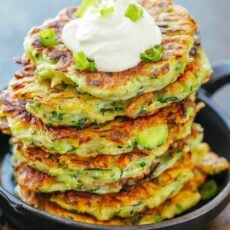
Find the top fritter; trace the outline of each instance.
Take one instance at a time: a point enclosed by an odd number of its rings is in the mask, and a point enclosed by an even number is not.
[[[46,22],[40,27],[33,28],[26,37],[24,45],[27,56],[35,63],[37,75],[42,79],[50,79],[53,87],[64,82],[66,84],[76,85],[79,92],[89,94],[103,99],[118,100],[128,99],[144,93],[160,90],[177,79],[184,71],[186,66],[190,61],[189,54],[194,43],[194,36],[197,31],[197,26],[193,19],[184,8],[173,4],[170,0],[165,0],[139,1],[140,5],[133,1],[129,0],[125,0],[127,7],[119,0],[113,5],[104,5],[89,7],[96,17],[102,17],[101,21],[112,20],[119,20],[116,11],[120,7],[119,3],[125,6],[123,18],[130,34],[119,32],[120,36],[116,37],[114,41],[124,45],[119,51],[118,47],[113,44],[102,51],[107,54],[102,57],[107,57],[106,65],[99,61],[100,56],[93,54],[88,54],[86,50],[80,50],[82,44],[78,43],[72,45],[65,40],[64,31],[73,33],[73,26],[79,16],[84,17],[83,13],[87,7],[83,5],[77,13],[76,8],[72,8],[62,11],[54,20],[50,20]],[[130,68],[131,64],[134,65],[138,60],[134,57],[133,53],[139,49],[146,47],[146,50],[139,54],[140,59],[136,66]],[[119,39],[123,39],[127,34],[128,42],[135,45],[132,50],[129,45],[125,46]],[[85,31],[79,31],[82,33],[79,39],[86,41],[87,46],[93,45],[83,36],[89,36],[88,32],[84,34]],[[109,58],[110,51],[112,53],[111,57],[116,57],[116,65],[120,68],[117,72],[112,68],[114,60]],[[104,33],[105,38],[100,38],[111,41],[109,27]],[[128,52],[131,52],[133,58],[132,63],[125,65],[128,60]],[[138,31],[142,40],[144,44],[139,43],[134,31]],[[148,40],[153,37],[153,31],[157,39],[153,40],[152,49]],[[145,26],[148,22],[150,27],[146,27],[142,29],[143,19]],[[93,23],[90,17],[85,23]],[[149,15],[153,16],[152,22],[150,22]],[[146,33],[148,28],[154,29]],[[117,29],[121,29],[118,22]],[[113,53],[120,51],[120,59],[118,53]],[[126,65],[129,69],[124,70]],[[80,47],[78,52],[75,51]],[[145,41],[142,37],[146,37]]]

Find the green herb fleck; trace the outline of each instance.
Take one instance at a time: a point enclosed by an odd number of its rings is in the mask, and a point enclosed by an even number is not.
[[[83,128],[87,121],[87,119],[85,118],[83,118],[79,120],[78,121],[76,125],[77,128],[79,129]]]
[[[123,108],[121,107],[115,107],[115,111],[118,112],[124,111],[123,110]]]
[[[161,97],[163,98],[158,98],[158,100],[159,102],[164,104],[165,103],[175,102],[179,100],[178,99],[177,97]]]
[[[123,105],[117,102],[113,102],[112,105],[114,108],[116,112],[120,112],[124,110]]]
[[[146,163],[144,162],[140,162],[138,165],[143,168],[144,167],[146,166]]]
[[[55,112],[57,111],[52,111],[51,113],[53,118],[55,118],[61,121],[63,120],[64,113],[63,115],[63,113]]]
[[[35,59],[39,59],[39,58],[41,54],[39,53],[35,53],[34,57],[35,55]]]
[[[138,202],[132,205],[134,206],[134,207],[142,205],[143,203],[144,202],[140,201]]]
[[[145,104],[141,106],[139,113],[139,115],[143,114],[147,112],[149,108],[147,104]]]
[[[64,90],[68,88],[68,85],[64,83],[62,83],[60,87],[61,87],[62,90]]]
[[[78,149],[76,148],[78,147],[72,146],[70,150],[68,152],[72,153],[73,152],[74,152]]]
[[[111,108],[102,108],[101,107],[100,112],[104,113],[108,112],[112,112],[114,110]]]

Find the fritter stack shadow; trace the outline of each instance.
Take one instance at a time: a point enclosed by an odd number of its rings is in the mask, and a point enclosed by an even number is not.
[[[12,135],[13,155],[12,162],[17,185],[17,192],[25,202],[59,216],[83,222],[114,225],[141,224],[158,222],[175,216],[195,205],[200,199],[198,188],[205,181],[207,174],[217,173],[230,167],[228,162],[212,153],[206,144],[202,143],[203,131],[199,125],[193,123],[196,114],[200,108],[201,104],[196,105],[195,101],[196,93],[200,86],[208,80],[211,74],[210,65],[197,37],[197,25],[185,9],[169,1],[140,1],[154,17],[163,34],[164,55],[162,60],[156,63],[142,63],[132,69],[117,73],[78,71],[74,65],[71,52],[65,47],[60,37],[64,24],[76,17],[76,9],[72,8],[62,11],[57,18],[31,30],[25,39],[25,54],[21,60],[23,70],[17,73],[6,90],[1,92],[1,130]],[[57,45],[53,47],[44,47],[39,41],[40,30],[53,28],[57,35]]]

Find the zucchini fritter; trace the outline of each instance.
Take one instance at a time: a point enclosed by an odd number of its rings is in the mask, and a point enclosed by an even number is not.
[[[161,222],[166,219],[171,219],[177,215],[178,215],[188,210],[194,206],[200,201],[201,197],[197,189],[198,187],[197,185],[195,188],[190,185],[189,181],[182,190],[177,194],[168,200],[158,207],[154,209],[150,209],[135,217],[132,223],[138,225],[151,224]],[[193,180],[191,180],[192,184]]]
[[[224,158],[217,155],[211,151],[209,145],[206,143],[201,143],[197,145],[196,148],[192,149],[192,159],[195,163],[197,168],[207,174],[212,175],[221,173],[221,172],[229,169],[230,167],[230,165],[228,161]]]
[[[43,210],[51,214],[64,218],[71,219],[75,221],[87,223],[91,224],[106,225],[112,226],[123,225],[140,225],[160,222],[166,219],[172,218],[177,215],[182,213],[189,209],[198,203],[200,199],[200,194],[195,188],[190,185],[192,181],[187,183],[183,189],[177,194],[171,198],[167,200],[162,204],[156,208],[147,210],[130,218],[113,218],[108,221],[101,221],[89,215],[79,214],[75,212],[71,212],[64,209],[49,200],[49,198],[43,195],[36,193],[30,191],[22,188],[18,188],[18,195],[27,203]]]
[[[91,224],[112,225],[122,225],[125,223],[120,219],[115,219],[115,218],[108,221],[100,221],[93,217],[89,215],[74,213],[75,212],[70,212],[62,208],[56,204],[50,201],[48,197],[43,194],[39,193],[36,193],[26,189],[19,186],[18,185],[15,189],[17,194],[22,200],[28,204],[45,211],[49,213],[63,218],[72,219],[72,220]]]
[[[133,151],[135,149],[140,149],[145,152],[148,152],[166,143],[167,139],[174,137],[174,139],[180,138],[183,138],[183,133],[181,137],[181,131],[175,131],[180,129],[187,122],[191,124],[187,126],[187,135],[189,134],[191,126],[192,121],[196,113],[195,105],[192,99],[187,99],[179,103],[172,104],[153,115],[139,118],[132,120],[121,118],[113,121],[103,126],[94,126],[81,130],[77,130],[73,128],[58,128],[46,126],[38,119],[32,116],[25,109],[24,104],[17,101],[9,100],[8,96],[3,96],[2,98],[4,105],[2,106],[3,116],[7,116],[8,125],[11,131],[12,135],[25,144],[29,146],[37,146],[51,153],[58,154],[74,153],[84,157],[94,156],[102,154],[116,155]]]
[[[102,194],[114,192],[118,192],[123,188],[136,184],[144,177],[148,176],[148,179],[154,178],[158,176],[166,170],[173,167],[183,154],[187,153],[189,151],[195,146],[202,141],[203,133],[200,126],[194,125],[192,134],[184,139],[173,143],[170,147],[168,143],[161,147],[155,150],[150,154],[145,154],[140,151],[134,151],[130,153],[116,156],[108,155],[102,155],[92,158],[81,158],[75,155],[65,155],[49,154],[38,148],[28,148],[20,143],[14,142],[14,150],[13,161],[16,162],[20,161],[55,178],[59,182],[66,185],[65,190],[87,191],[93,193]],[[26,169],[19,169],[27,166],[21,166],[16,168],[16,174],[20,176],[27,173]],[[33,190],[40,191],[41,187],[36,180],[33,187]],[[58,191],[58,186],[53,186],[51,191]],[[46,192],[43,188],[41,191]],[[50,192],[49,188],[47,192]]]
[[[100,72],[80,71],[76,70],[71,53],[63,43],[60,35],[65,24],[76,17],[76,8],[71,8],[63,11],[54,19],[44,23],[42,26],[33,28],[28,34],[25,40],[24,45],[25,51],[28,57],[34,62],[37,67],[36,72],[42,80],[49,79],[52,81],[51,85],[54,86],[63,82],[70,84],[77,85],[80,92],[85,92],[96,97],[111,100],[125,100],[144,93],[160,90],[176,80],[184,71],[186,66],[190,61],[189,53],[194,43],[194,36],[197,31],[197,25],[193,19],[183,7],[175,5],[169,0],[165,1],[163,5],[161,0],[153,0],[148,2],[140,1],[143,5],[155,19],[163,34],[163,40],[162,44],[164,48],[164,54],[162,60],[156,63],[146,63],[142,62],[137,66],[131,69],[122,72],[108,73]],[[56,46],[51,48],[44,47],[40,42],[39,35],[40,31],[49,28],[54,29],[58,37]]]
[[[46,124],[54,126],[74,126],[78,128],[81,128],[93,123],[103,123],[110,121],[119,116],[124,116],[132,118],[149,115],[155,113],[160,109],[174,102],[181,101],[191,94],[197,91],[201,84],[207,81],[211,73],[211,69],[207,58],[202,48],[198,47],[195,56],[195,60],[187,65],[184,74],[178,78],[178,80],[159,91],[144,94],[132,99],[119,101],[105,100],[93,97],[87,94],[82,94],[78,93],[75,86],[67,85],[61,85],[55,88],[51,88],[48,81],[40,81],[37,76],[33,74],[34,68],[29,62],[25,64],[24,71],[17,73],[14,79],[12,80],[8,89],[9,95],[12,99],[17,99],[26,100],[26,109],[35,116],[41,119]]]

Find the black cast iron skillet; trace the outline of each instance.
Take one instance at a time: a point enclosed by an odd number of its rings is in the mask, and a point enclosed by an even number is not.
[[[200,229],[202,226],[215,217],[224,209],[230,200],[230,172],[225,172],[213,178],[217,181],[220,190],[218,195],[209,202],[201,203],[193,209],[179,217],[157,224],[153,224],[141,226],[125,227],[117,227],[94,225],[77,222],[57,217],[31,207],[19,200],[14,194],[14,186],[10,166],[10,150],[8,142],[9,138],[10,137],[0,134],[0,150],[1,156],[0,161],[1,165],[0,188],[0,206],[7,217],[19,230],[39,230],[43,229],[54,230],[59,230],[94,229],[103,230],[107,229],[114,230],[145,230],[149,229],[160,230],[180,230],[184,229],[189,230]],[[212,149],[220,155],[230,160],[230,121],[227,117],[210,98],[210,95],[222,86],[230,81],[230,60],[222,63],[214,67],[214,73],[212,81],[203,89],[199,92],[199,100],[206,102],[206,108],[201,111],[197,117],[197,122],[201,123],[205,130],[205,140],[211,145]]]

